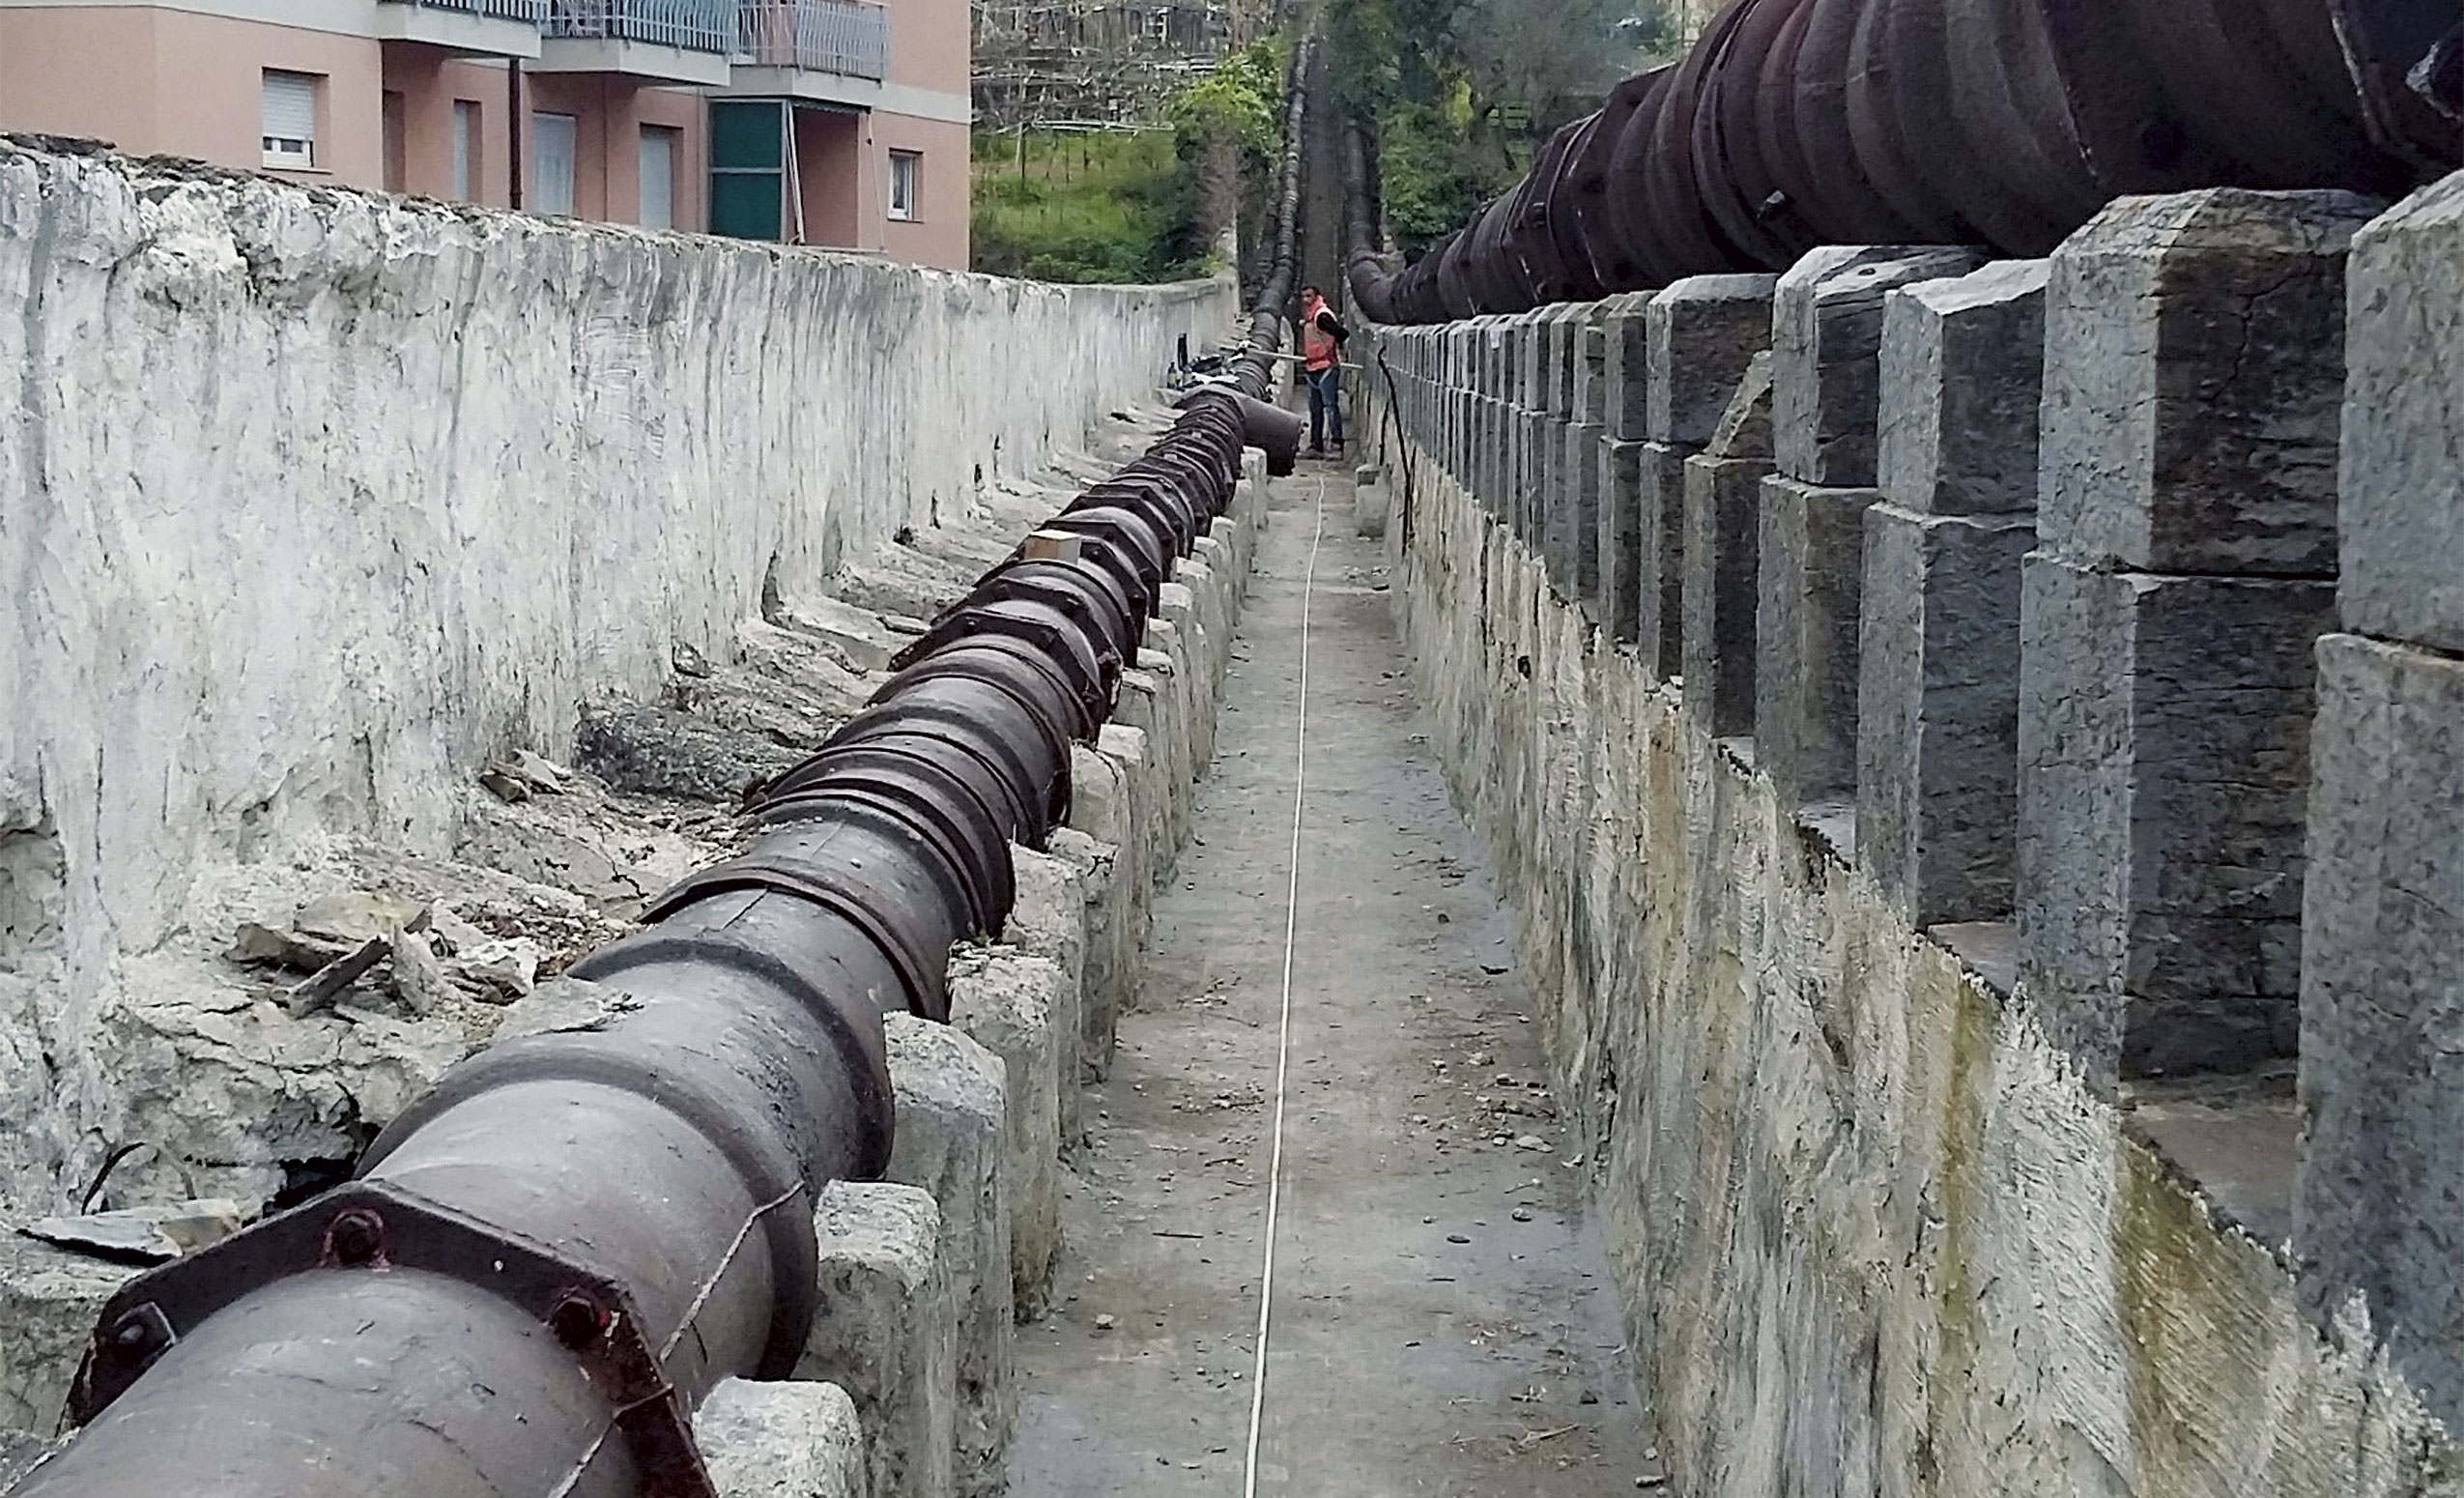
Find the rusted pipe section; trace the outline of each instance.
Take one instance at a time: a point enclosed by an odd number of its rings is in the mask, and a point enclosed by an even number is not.
[[[817,1311],[814,1201],[827,1180],[877,1178],[889,1162],[894,1120],[882,1018],[892,1009],[947,1019],[946,958],[955,938],[999,931],[1014,895],[1011,842],[1038,845],[1068,809],[1070,744],[1094,737],[1173,566],[1232,497],[1246,426],[1239,399],[1218,391],[1192,398],[1166,436],[1048,523],[1071,540],[1005,560],[906,648],[868,708],[752,800],[747,850],[661,895],[638,931],[588,955],[571,972],[613,990],[606,1012],[584,1025],[498,1042],[455,1068],[375,1141],[351,1184],[131,1282],[105,1307],[71,1397],[78,1437],[19,1485],[22,1498],[112,1498],[169,1491],[208,1498],[712,1498],[689,1421],[695,1403],[722,1377],[787,1377]]]
[[[2227,186],[2397,193],[2464,163],[2464,26],[2451,0],[1733,0],[1678,63],[1624,81],[1596,111],[1551,135],[1526,177],[1398,274],[1369,254],[1347,257],[1355,301],[1389,322],[1423,323],[1661,286],[1690,274],[1783,269],[1821,243],[1965,243],[2019,256],[2041,256],[2115,196]],[[1346,169],[1347,190],[1369,191],[1370,175]]]

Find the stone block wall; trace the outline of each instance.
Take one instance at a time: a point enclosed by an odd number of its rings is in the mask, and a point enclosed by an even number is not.
[[[1458,801],[1498,850],[1563,1096],[1579,1110],[1636,1351],[1679,1491],[2109,1494],[2442,1492],[2455,1481],[2445,1430],[2464,1415],[2464,1230],[2454,1034],[2464,958],[2464,635],[2449,583],[2464,499],[2464,176],[2392,209],[2335,193],[2215,192],[2120,202],[2044,262],[1982,265],[1956,248],[1818,250],[1769,292],[1769,360],[1735,362],[1717,426],[1683,462],[1676,669],[1614,596],[1647,569],[1650,513],[1604,482],[1596,587],[1571,589],[1442,418],[1457,397],[1443,329],[1372,331],[1397,374],[1395,594]],[[1603,302],[1603,475],[1650,413],[1650,301]],[[1879,292],[1825,288],[1867,270]]]

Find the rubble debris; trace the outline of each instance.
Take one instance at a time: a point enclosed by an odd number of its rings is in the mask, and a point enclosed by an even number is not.
[[[589,704],[583,709],[577,740],[583,764],[617,791],[658,793],[733,806],[741,802],[748,786],[771,780],[800,761],[802,755],[759,737],[718,727],[684,712],[625,701]]]
[[[304,1016],[328,1005],[341,993],[391,956],[388,937],[374,937],[358,948],[329,964],[287,993],[284,1007],[294,1017]]]
[[[297,934],[349,946],[400,933],[425,930],[430,918],[428,907],[422,903],[390,893],[351,890],[321,897],[298,907],[291,924]]]
[[[528,937],[518,936],[485,941],[458,953],[447,965],[447,972],[473,990],[473,995],[485,1003],[509,1004],[529,994],[535,988],[542,956],[539,944]]]
[[[411,1014],[425,1017],[453,994],[452,983],[428,936],[417,932],[398,932],[388,940],[393,993]]]

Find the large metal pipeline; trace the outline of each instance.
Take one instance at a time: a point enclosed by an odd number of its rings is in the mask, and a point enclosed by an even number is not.
[[[1660,286],[1696,273],[1782,269],[1824,243],[1963,243],[2020,256],[2042,255],[2114,197],[2213,187],[2335,187],[2391,195],[2464,163],[2464,26],[2453,0],[1733,0],[1679,62],[1626,80],[1592,113],[1551,135],[1528,175],[1398,274],[1372,256],[1350,257],[1354,298],[1390,322],[1424,323]]]
[[[1301,214],[1304,184],[1306,125],[1311,76],[1319,40],[1313,35],[1304,36],[1295,46],[1286,75],[1286,106],[1275,201],[1270,269],[1253,302],[1248,318],[1248,332],[1243,355],[1236,361],[1236,379],[1242,391],[1263,400],[1274,387],[1272,356],[1284,347],[1289,307],[1297,289]],[[1288,463],[1277,471],[1289,472]]]
[[[1093,737],[1172,566],[1232,496],[1244,421],[1234,395],[1194,397],[1166,436],[1049,523],[1079,537],[1069,557],[1012,555],[901,654],[872,705],[750,805],[757,833],[742,855],[693,876],[653,903],[640,931],[592,953],[571,970],[623,995],[601,1023],[498,1043],[458,1066],[378,1138],[349,1185],[129,1282],[104,1310],[70,1399],[79,1435],[15,1490],[25,1498],[123,1498],[170,1491],[209,1498],[707,1497],[712,1489],[692,1437],[691,1409],[724,1376],[786,1377],[817,1313],[815,1198],[827,1180],[876,1178],[888,1165],[894,1123],[882,1016],[897,1009],[946,1020],[946,956],[954,938],[998,932],[1012,900],[1011,841],[1037,845],[1067,809],[1070,742]]]

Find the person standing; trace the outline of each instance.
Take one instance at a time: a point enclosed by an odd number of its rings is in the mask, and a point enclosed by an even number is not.
[[[1317,287],[1303,288],[1302,348],[1304,373],[1309,388],[1310,430],[1309,457],[1327,457],[1325,440],[1331,427],[1334,457],[1343,456],[1345,442],[1340,400],[1341,350],[1349,331],[1335,316]]]

